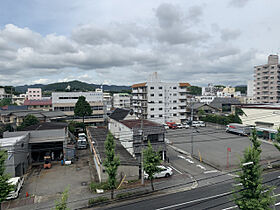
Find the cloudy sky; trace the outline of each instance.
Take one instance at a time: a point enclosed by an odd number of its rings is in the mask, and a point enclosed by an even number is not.
[[[268,54],[277,54],[280,49],[280,38],[279,15],[280,1],[274,0],[164,0],[72,0],[8,0],[0,2],[0,85],[17,85],[41,83],[43,84],[61,81],[70,81],[76,79],[90,83],[126,85],[145,81],[152,72],[157,71],[161,79],[165,81],[184,81],[196,85],[204,86],[209,83],[231,85],[247,84],[247,80],[252,79],[253,66],[266,63]]]

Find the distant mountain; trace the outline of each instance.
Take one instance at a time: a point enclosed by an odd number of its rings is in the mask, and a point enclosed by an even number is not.
[[[40,88],[44,91],[65,91],[68,86],[72,87],[71,88],[71,91],[93,91],[97,88],[99,88],[102,86],[100,85],[87,83],[76,80],[72,81],[48,84],[45,85],[41,84],[27,85],[14,87],[17,92],[25,93],[26,92],[28,88]],[[129,86],[106,85],[105,85],[103,85],[103,90],[106,91],[120,92],[128,90],[131,90],[131,87]]]

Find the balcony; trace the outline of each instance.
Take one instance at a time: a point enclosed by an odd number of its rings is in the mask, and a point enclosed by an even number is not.
[[[186,100],[187,99],[187,95],[185,94],[179,94],[179,99],[185,99]]]

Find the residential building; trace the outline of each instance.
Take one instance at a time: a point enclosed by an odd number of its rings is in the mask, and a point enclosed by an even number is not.
[[[247,96],[249,97],[253,97],[254,93],[254,81],[253,80],[249,80],[247,83]]]
[[[212,108],[213,107],[219,110],[219,112],[227,112],[229,113],[233,111],[232,106],[235,105],[240,105],[241,103],[240,101],[235,98],[223,98],[217,97],[209,104]]]
[[[218,87],[213,85],[211,82],[207,87],[202,87],[202,95],[205,96],[216,96],[218,91],[223,91],[224,88],[219,86]]]
[[[142,117],[158,123],[162,124],[169,121],[176,122],[183,122],[187,120],[187,114],[186,110],[188,94],[189,92],[188,87],[190,87],[190,83],[184,83],[168,82],[170,83],[160,81],[156,72],[148,79],[147,82],[132,85],[132,106],[134,111],[139,118]]]
[[[217,97],[215,96],[211,96],[203,95],[201,96],[195,96],[195,100],[201,103],[206,104],[210,104],[214,99],[215,98]]]
[[[109,129],[112,134],[116,137],[132,156],[137,158],[139,165],[141,161],[141,157],[142,139],[143,137],[143,145],[146,147],[149,139],[151,143],[153,148],[160,153],[163,160],[165,160],[166,156],[166,146],[164,140],[164,136],[165,130],[163,125],[147,120],[133,119],[135,116],[129,112],[118,111],[117,113],[111,115],[109,121]]]
[[[25,100],[27,99],[27,95],[25,94],[20,94],[19,96],[13,95],[12,98],[12,102],[20,106],[21,105],[23,105]]]
[[[29,133],[25,133],[15,137],[7,137],[0,139],[0,149],[6,150],[8,156],[5,162],[6,169],[4,170],[12,177],[21,176],[25,174],[31,162],[31,158],[29,150]]]
[[[20,110],[14,109],[16,110],[11,109],[13,110],[0,110],[0,122],[4,123],[5,124],[12,124],[18,126],[23,122],[24,118],[28,115],[33,115],[41,122],[49,122],[54,121],[65,120],[67,116],[63,112],[59,111],[53,111],[33,110]]]
[[[104,182],[108,180],[108,175],[105,170],[104,162],[106,158],[105,147],[105,141],[109,131],[105,128],[101,128],[87,127],[87,134],[91,153],[92,152],[96,170],[100,182]],[[131,155],[122,145],[119,140],[115,139],[115,154],[119,157],[120,163],[118,167],[117,174],[116,178],[120,181],[125,177],[125,180],[137,180],[139,177],[139,164],[136,159],[136,158]]]
[[[131,95],[127,93],[117,93],[113,94],[113,107],[116,108],[130,108],[131,106]]]
[[[42,99],[40,100],[25,100],[23,105],[27,106],[29,110],[42,110],[51,111],[52,109],[52,99],[48,99],[44,100]]]
[[[254,99],[255,103],[276,103],[280,101],[280,77],[279,75],[280,67],[278,63],[278,55],[269,55],[268,58],[268,63],[263,65],[259,65],[254,67]]]
[[[41,100],[42,96],[42,92],[41,88],[28,88],[27,93],[26,91],[27,99],[28,100]]]
[[[215,107],[213,107],[207,104],[203,103],[194,102],[193,104],[189,104],[187,108],[187,112],[190,117],[192,112],[193,114],[193,120],[199,120],[200,117],[202,117],[200,111],[202,111],[206,114],[213,114],[219,112],[219,109]],[[190,119],[191,121],[191,118]]]
[[[79,96],[83,96],[87,99],[86,100],[90,105],[93,111],[91,116],[85,116],[85,123],[92,123],[96,125],[100,125],[104,123],[104,112],[103,93],[101,92],[53,92],[52,95],[52,109],[55,111],[61,111],[67,115],[73,117],[73,120],[82,122],[82,117],[79,117],[75,116],[74,118],[74,109],[75,105],[78,100]]]
[[[4,99],[5,98],[12,98],[12,94],[10,94],[6,93],[4,88],[0,88],[0,100]]]

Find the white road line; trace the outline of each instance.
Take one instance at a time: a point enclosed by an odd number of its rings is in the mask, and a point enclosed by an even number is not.
[[[186,161],[192,164],[195,163],[189,159],[185,159]]]
[[[179,174],[183,174],[183,173],[174,167],[170,165],[170,167],[179,173]]]
[[[279,202],[274,205],[276,206],[280,205],[280,202]]]
[[[195,165],[198,167],[202,169],[202,170],[206,170],[206,168],[200,165]]]
[[[186,159],[184,156],[180,155],[177,156],[182,159]]]
[[[234,206],[223,209],[221,210],[228,210],[238,208],[237,204],[236,206]]]
[[[204,174],[215,173],[219,172],[216,170],[212,170],[210,171],[205,171]]]
[[[184,205],[193,203],[197,202],[211,199],[224,196],[231,194],[233,192],[227,192],[225,193],[224,193],[208,197],[198,199],[190,201],[189,201],[182,203],[172,205],[156,209],[157,210],[162,210],[169,209]]]
[[[241,183],[237,183],[239,184],[233,184],[233,186],[242,186],[244,184]]]

